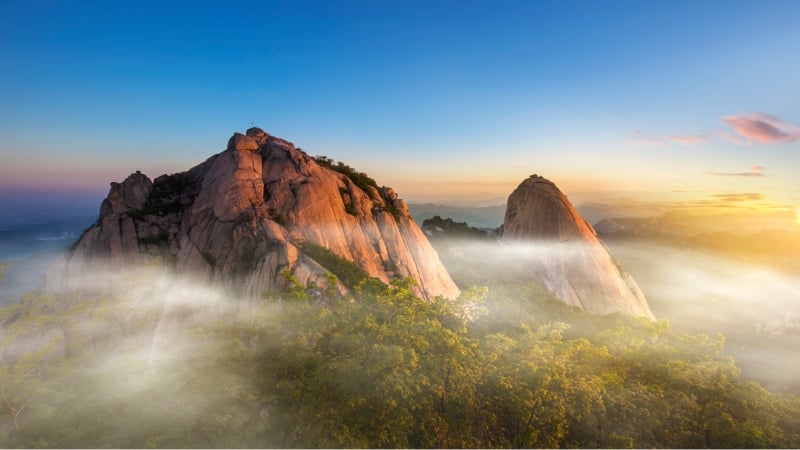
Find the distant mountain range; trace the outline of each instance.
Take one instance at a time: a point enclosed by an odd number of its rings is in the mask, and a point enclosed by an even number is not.
[[[669,216],[643,218],[611,218],[602,220],[594,225],[599,236],[606,241],[640,241],[644,240],[661,243],[676,247],[711,253],[740,261],[767,265],[784,272],[800,274],[800,231],[793,231],[782,229],[766,229],[754,232],[712,231],[685,220],[681,221]]]

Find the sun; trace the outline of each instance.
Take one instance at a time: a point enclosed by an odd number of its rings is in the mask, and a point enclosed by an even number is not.
[[[795,208],[796,220],[799,225],[800,223],[800,206],[796,206]]]

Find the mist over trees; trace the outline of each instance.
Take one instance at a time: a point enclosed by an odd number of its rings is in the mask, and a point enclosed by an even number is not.
[[[595,317],[561,304],[542,288],[510,271],[483,286],[466,289],[458,300],[433,299],[429,303],[413,296],[413,279],[397,279],[384,286],[362,278],[346,296],[334,289],[333,277],[323,286],[302,286],[290,278],[284,291],[268,293],[262,302],[246,307],[220,292],[178,280],[132,275],[128,287],[106,295],[60,296],[31,295],[0,311],[2,330],[0,445],[7,447],[547,447],[797,447],[800,443],[800,402],[796,397],[780,396],[741,378],[733,360],[722,353],[725,338],[675,333],[667,322],[617,316]]]

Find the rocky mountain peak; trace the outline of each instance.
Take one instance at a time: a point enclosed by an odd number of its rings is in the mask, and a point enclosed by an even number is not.
[[[524,255],[532,275],[545,285],[552,293],[566,303],[600,315],[619,312],[653,318],[646,299],[631,276],[613,259],[599,239],[590,224],[583,219],[567,198],[554,183],[538,175],[533,175],[521,183],[509,197],[502,232],[502,241],[530,250]]]
[[[532,175],[521,183],[515,191],[509,196],[506,212],[503,235],[504,239],[517,239],[530,240],[563,241],[589,239],[595,235],[593,228],[583,219],[567,198],[554,183],[543,177],[536,175]]]
[[[323,275],[329,271],[343,278],[336,270],[347,263],[353,264],[370,276],[386,282],[395,277],[413,277],[418,283],[417,294],[427,298],[435,296],[456,297],[459,291],[425,236],[411,217],[405,203],[392,188],[379,186],[372,178],[346,165],[324,157],[313,158],[286,140],[271,135],[254,126],[244,133],[234,133],[224,150],[185,172],[160,176],[153,181],[137,171],[121,183],[112,183],[108,196],[103,202],[99,219],[79,240],[63,267],[48,276],[48,285],[69,284],[70,273],[94,263],[117,267],[145,260],[158,260],[174,268],[176,272],[196,275],[206,280],[235,287],[246,297],[258,298],[264,290],[280,288],[286,279],[281,274],[288,270],[303,284],[310,287],[324,281]]]
[[[231,150],[250,151],[257,151],[259,148],[259,144],[254,137],[236,132],[233,136],[229,139],[227,149]]]
[[[108,195],[101,205],[100,217],[112,214],[117,214],[132,210],[135,210],[143,207],[152,189],[152,184],[151,180],[140,172],[138,171],[130,175],[121,183],[114,182],[110,183],[110,190]]]

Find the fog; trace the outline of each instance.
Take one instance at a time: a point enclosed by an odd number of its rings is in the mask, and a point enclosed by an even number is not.
[[[613,254],[634,276],[645,291],[655,312],[660,316],[670,318],[677,327],[688,329],[708,329],[712,326],[723,328],[737,327],[748,328],[754,332],[764,329],[784,320],[800,308],[800,279],[766,266],[735,261],[711,254],[653,243],[618,243],[612,242],[607,245]]]
[[[780,271],[773,267],[728,259],[717,255],[645,241],[635,242],[609,242],[608,246],[614,256],[635,278],[647,297],[656,317],[668,319],[676,330],[711,334],[722,333],[728,340],[727,350],[734,356],[744,375],[760,381],[770,388],[800,393],[800,382],[796,376],[800,368],[800,361],[796,357],[796,349],[800,347],[800,277]]]
[[[245,301],[221,286],[210,286],[190,276],[177,276],[166,267],[150,266],[109,272],[100,263],[70,277],[70,290],[22,298],[23,307],[7,307],[0,316],[0,351],[4,388],[19,405],[39,401],[21,416],[27,430],[48,430],[52,421],[58,430],[70,429],[69,414],[101,418],[105,410],[126,420],[111,423],[100,420],[92,446],[128,441],[143,446],[165,445],[145,440],[145,432],[198,446],[238,447],[251,442],[277,442],[270,437],[244,441],[236,435],[212,432],[206,442],[201,430],[186,427],[207,427],[227,421],[240,421],[235,428],[244,430],[281,429],[281,423],[272,422],[278,415],[263,398],[262,364],[269,364],[270,339],[281,339],[302,323],[302,316],[281,317],[280,327],[275,320],[280,303]],[[728,352],[736,358],[745,378],[757,380],[776,390],[797,392],[797,362],[791,356],[800,342],[800,319],[796,313],[800,298],[798,278],[766,268],[662,245],[617,243],[609,246],[614,257],[635,277],[657,318],[669,320],[675,330],[712,335],[720,332],[728,336]],[[441,258],[462,289],[489,284],[495,295],[517,295],[513,288],[530,282],[532,262],[542,258],[569,261],[576,252],[574,244],[531,244],[452,240],[435,242]],[[370,379],[359,372],[364,368],[354,365],[341,370],[355,370],[345,383],[331,384],[346,398],[356,398]],[[535,297],[515,298],[510,302],[554,301],[552,297],[529,290]],[[68,414],[42,407],[45,398],[52,399],[54,405],[70,405]],[[358,337],[345,337],[336,344],[346,350]],[[49,376],[46,384],[29,383],[36,376]],[[92,424],[80,423],[80,433],[92,433]],[[309,306],[301,314],[312,315],[323,306]],[[518,321],[517,311],[505,311],[506,316]],[[84,442],[63,440],[63,446]],[[36,392],[28,392],[28,386],[38,386]],[[595,318],[583,315],[582,323]],[[280,329],[281,337],[269,333]]]
[[[83,211],[59,214],[58,210],[53,209],[33,212],[24,210],[11,212],[8,208],[0,209],[0,262],[10,262],[4,281],[0,285],[0,306],[14,302],[26,293],[32,291],[42,283],[45,272],[70,245],[77,240],[82,231],[96,219],[96,213]]]
[[[693,334],[703,333],[713,337],[720,333],[726,337],[726,352],[733,356],[745,377],[758,381],[772,389],[800,394],[800,382],[795,375],[800,372],[800,362],[795,355],[800,343],[800,277],[783,272],[773,267],[729,259],[718,255],[685,249],[645,240],[605,243],[612,256],[634,279],[645,296],[656,319],[667,319],[674,330]],[[484,241],[446,239],[435,243],[441,258],[463,289],[464,284],[497,279],[513,283],[526,273],[533,274],[537,270],[530,260],[570,260],[563,256],[575,251],[571,244],[513,244]]]
[[[232,400],[232,396],[220,394],[234,384],[254,391],[257,380],[232,367],[216,366],[216,362],[228,357],[229,341],[216,338],[222,330],[244,331],[257,321],[263,321],[266,310],[241,301],[218,287],[210,286],[190,277],[179,277],[162,267],[129,268],[123,271],[107,271],[96,265],[83,272],[71,274],[70,291],[29,294],[22,298],[20,307],[11,305],[0,313],[0,374],[5,396],[23,406],[36,401],[36,411],[21,416],[27,430],[48,429],[47,408],[42,409],[43,396],[51,398],[54,406],[65,402],[70,405],[67,414],[98,414],[105,409],[115,410],[148,407],[141,411],[127,412],[122,416],[141,423],[115,423],[112,427],[104,426],[93,446],[103,446],[102,442],[135,442],[142,428],[152,429],[160,424],[178,426],[222,408]],[[192,386],[198,382],[198,369],[203,374],[201,380],[214,380],[212,386]],[[215,445],[236,446],[234,441]],[[49,392],[54,386],[64,386],[61,390]]]

